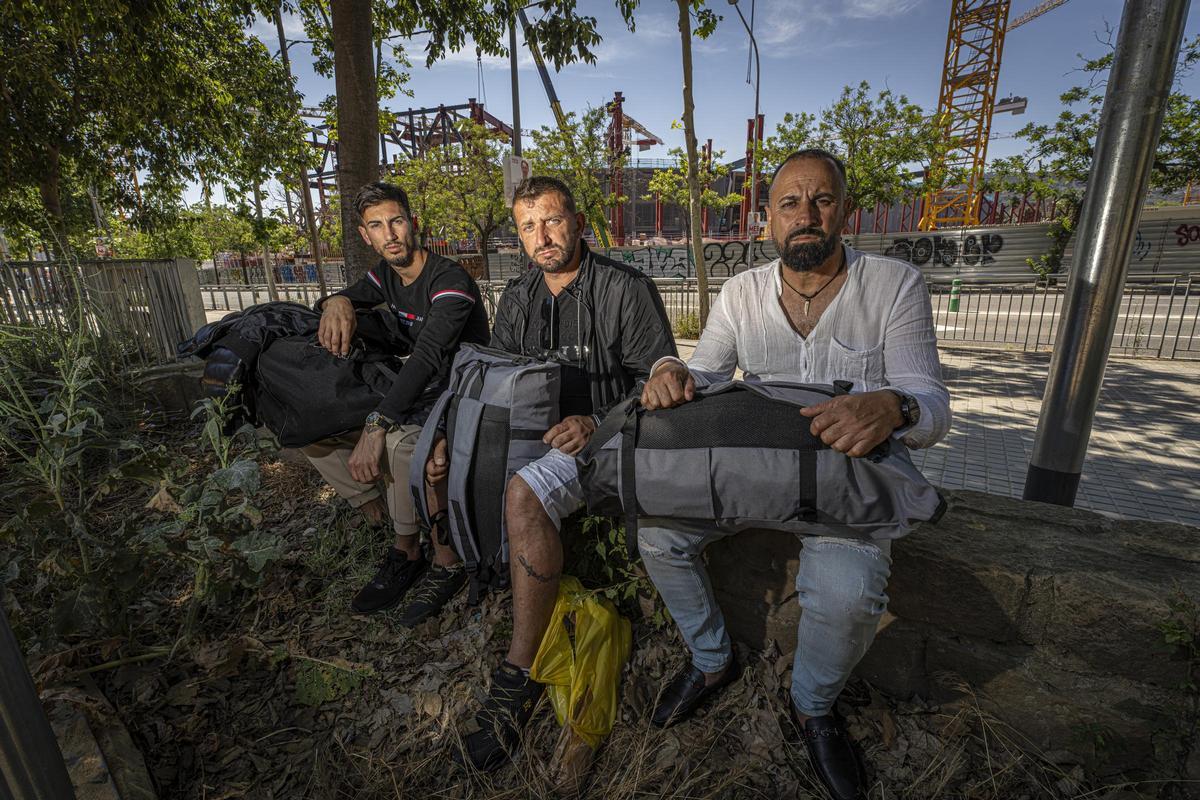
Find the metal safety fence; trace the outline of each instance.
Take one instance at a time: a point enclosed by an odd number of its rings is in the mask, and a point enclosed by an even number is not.
[[[928,284],[939,343],[1032,351],[1050,351],[1054,348],[1064,301],[1065,279],[1024,284],[932,282]],[[1200,272],[1175,276],[1150,278],[1126,283],[1121,297],[1110,352],[1115,355],[1175,359],[1200,359]]]
[[[0,323],[15,326],[34,326],[66,331],[82,325],[96,333],[115,334],[127,361],[132,364],[151,365],[174,360],[176,343],[192,335],[197,321],[188,301],[195,299],[194,262],[169,260],[88,260],[73,262],[54,261],[0,262]],[[181,276],[191,279],[189,288],[184,286]]]
[[[967,282],[956,285],[949,281],[933,280],[927,282],[939,343],[1027,351],[1052,351],[1064,300],[1065,278],[1023,283],[1001,282]],[[1200,359],[1200,272],[1180,275],[1144,278],[1127,283],[1121,298],[1111,352],[1118,355],[1174,359]],[[699,330],[699,283],[693,278],[654,279],[677,337],[696,338]],[[266,284],[204,286],[200,287],[207,309],[240,309],[269,300]],[[320,297],[315,284],[285,284],[276,287],[280,298],[310,305]],[[491,319],[506,281],[480,281],[480,287]],[[710,302],[715,300],[728,277],[709,280]]]

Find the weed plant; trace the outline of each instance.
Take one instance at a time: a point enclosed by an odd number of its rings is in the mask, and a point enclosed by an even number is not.
[[[0,483],[4,521],[0,528],[0,585],[15,583],[25,570],[35,577],[31,599],[51,611],[54,632],[64,637],[97,623],[112,630],[121,628],[121,611],[136,563],[128,549],[119,544],[130,534],[123,524],[110,534],[99,533],[109,497],[120,483],[153,483],[166,459],[164,449],[139,436],[134,394],[122,365],[121,352],[99,328],[77,284],[62,309],[58,327],[0,326],[0,445],[3,467]]]

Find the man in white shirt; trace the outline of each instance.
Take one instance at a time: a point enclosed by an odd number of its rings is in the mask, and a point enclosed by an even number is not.
[[[641,399],[647,409],[669,408],[693,399],[696,388],[731,377],[739,367],[747,380],[787,380],[806,383],[853,382],[854,392],[802,410],[805,424],[832,449],[860,458],[891,436],[912,447],[930,447],[944,436],[950,425],[949,395],[942,381],[928,294],[920,271],[905,262],[855,251],[839,241],[849,209],[844,165],[831,153],[811,148],[793,153],[776,170],[770,189],[768,227],[781,259],[735,276],[724,285],[689,365],[667,357],[656,363]],[[887,603],[886,588],[890,567],[890,542],[825,536],[818,530],[805,537],[796,586],[802,610],[791,690],[791,708],[818,776],[837,800],[862,797],[861,768],[845,734],[831,711],[853,667],[867,651]],[[668,685],[652,718],[664,728],[687,717],[704,698],[736,679],[739,669],[700,554],[708,543],[732,533],[717,526],[685,529],[660,520],[639,526],[639,546],[648,570],[692,653],[692,662]]]

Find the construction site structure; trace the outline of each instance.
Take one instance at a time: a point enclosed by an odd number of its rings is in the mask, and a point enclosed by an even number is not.
[[[1025,98],[1009,97],[997,104],[996,95],[1006,33],[1030,22],[1069,0],[1045,0],[1008,23],[1011,0],[952,0],[947,41],[936,120],[942,128],[946,147],[943,155],[930,170],[949,186],[929,194],[920,222],[921,230],[979,225],[982,187],[993,114],[998,111],[1018,113],[1025,111]]]
[[[936,122],[943,127],[947,145],[944,155],[934,167],[935,174],[944,176],[953,184],[931,194],[920,226],[926,231],[942,227],[970,226],[978,223],[980,198],[979,191],[983,176],[1010,4],[1009,0],[952,0],[952,6]]]
[[[625,188],[624,162],[635,146],[639,152],[664,143],[663,139],[654,134],[624,111],[624,95],[619,90],[607,107],[610,115],[610,121],[606,133],[606,140],[609,152],[609,177],[610,191],[615,198],[623,197]],[[616,245],[624,245],[626,240],[624,203],[616,203],[609,209],[609,227]],[[656,211],[657,225],[661,226],[661,211]]]
[[[752,189],[752,183],[749,177],[753,172],[751,166],[755,157],[755,148],[761,153],[764,131],[764,114],[759,114],[756,119],[752,118],[747,120],[747,148],[745,162],[745,172],[747,176],[742,185],[742,202],[740,208],[739,226],[738,230],[746,236],[749,212],[758,212],[761,207],[765,193],[759,192],[756,196]],[[763,178],[760,169],[757,179],[761,184]]]
[[[475,98],[469,98],[467,103],[387,112],[392,121],[388,128],[379,135],[380,148],[379,155],[380,175],[396,174],[397,160],[419,158],[434,148],[464,143],[459,128],[461,122],[469,120],[511,142],[513,132],[511,126],[488,112]],[[309,122],[310,143],[322,154],[318,169],[309,175],[309,188],[317,191],[322,212],[327,208],[327,197],[337,195],[337,144],[329,139],[329,125],[325,120],[325,114],[318,109],[304,108],[301,115]]]

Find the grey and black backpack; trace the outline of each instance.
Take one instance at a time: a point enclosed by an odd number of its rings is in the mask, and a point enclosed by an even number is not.
[[[835,386],[731,381],[704,388],[693,401],[669,410],[645,411],[634,397],[611,411],[577,459],[589,513],[625,517],[631,557],[636,551],[636,527],[639,516],[719,524],[723,526],[869,538],[897,538],[917,522],[938,520],[945,508],[944,500],[912,463],[905,445],[894,439],[883,442],[868,458],[852,458],[833,450],[812,434],[799,409],[851,391],[848,383],[838,382]]]
[[[425,524],[445,533],[471,575],[471,603],[476,601],[483,586],[505,585],[508,579],[508,557],[504,507],[505,489],[510,478],[522,467],[546,454],[551,448],[541,441],[547,430],[560,422],[560,373],[558,364],[464,343],[454,359],[448,387],[432,409],[413,453],[409,481],[416,509]],[[449,466],[446,515],[435,518],[428,505],[424,475],[425,466],[438,435],[446,435]]]

